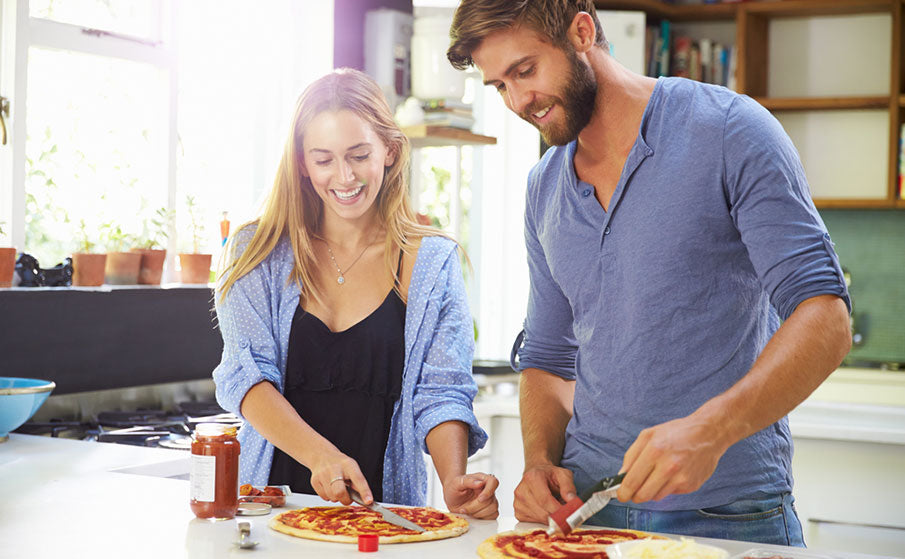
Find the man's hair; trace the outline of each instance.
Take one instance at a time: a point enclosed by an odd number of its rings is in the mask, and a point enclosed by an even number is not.
[[[523,25],[539,33],[556,46],[563,47],[567,44],[567,32],[576,14],[586,11],[592,18],[596,27],[595,44],[608,51],[608,45],[596,14],[596,10],[592,0],[462,0],[457,9],[449,32],[451,43],[446,56],[455,68],[463,70],[473,65],[472,53],[488,35],[494,32],[519,25]]]

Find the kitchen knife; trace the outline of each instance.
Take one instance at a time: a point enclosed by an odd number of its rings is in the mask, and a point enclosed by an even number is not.
[[[592,516],[598,512],[614,497],[626,473],[604,478],[593,486],[567,502],[551,515],[548,520],[547,534],[552,536],[558,533],[566,535],[579,526]]]
[[[352,500],[356,503],[380,514],[384,520],[390,523],[419,533],[425,531],[425,529],[391,511],[379,505],[375,502],[369,505],[365,504],[361,496],[357,491],[347,484],[347,489]]]

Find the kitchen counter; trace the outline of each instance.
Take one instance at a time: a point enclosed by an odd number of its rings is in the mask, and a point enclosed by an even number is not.
[[[195,519],[188,507],[188,453],[180,451],[12,434],[9,441],[0,445],[0,490],[3,496],[0,511],[0,554],[5,559],[138,557],[208,559],[235,557],[289,558],[310,557],[361,557],[355,545],[310,541],[293,538],[266,528],[271,515],[245,518],[252,523],[252,539],[261,542],[255,550],[241,550],[231,544],[236,538],[236,521],[209,522]],[[519,523],[510,516],[494,521],[470,521],[470,531],[460,537],[441,541],[381,546],[378,557],[448,559],[476,556],[477,545],[489,535],[514,528],[535,529],[539,525]],[[782,553],[782,547],[696,538],[736,553],[755,547],[764,547]],[[315,496],[292,494],[286,504],[291,508],[326,504]],[[875,557],[853,553],[831,553],[832,557],[853,559]]]

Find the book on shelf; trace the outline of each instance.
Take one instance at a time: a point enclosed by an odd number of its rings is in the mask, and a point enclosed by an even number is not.
[[[687,78],[691,75],[690,70],[692,41],[690,37],[683,36],[676,37],[673,50],[672,61],[672,70],[671,75],[678,77],[683,77]]]
[[[660,24],[660,35],[661,39],[659,43],[660,48],[657,72],[657,76],[666,76],[670,75],[669,72],[671,43],[670,28],[670,21],[666,19],[663,19]]]
[[[664,25],[664,20],[658,25],[648,26],[646,31],[647,37],[647,75],[651,77],[666,76],[683,77],[707,83],[726,86],[734,89],[734,83],[735,46],[727,46],[708,38],[697,40],[685,35],[676,35],[670,31],[669,25]],[[674,34],[671,43],[667,48],[664,38]],[[670,54],[664,58],[663,54],[664,50]]]
[[[466,116],[450,114],[432,113],[425,113],[423,123],[430,126],[445,126],[470,130],[475,125],[475,119],[470,116]]]
[[[700,81],[707,83],[714,83],[712,70],[713,66],[713,41],[705,38],[699,41],[700,69]]]
[[[471,105],[458,100],[450,99],[434,99],[421,102],[423,114],[422,120],[424,124],[434,126],[445,126],[470,130],[474,126],[475,122]]]
[[[899,157],[898,166],[897,189],[898,198],[905,201],[905,179],[902,178],[905,176],[905,140],[903,140],[903,136],[905,136],[905,124],[902,124],[900,128],[899,141]]]

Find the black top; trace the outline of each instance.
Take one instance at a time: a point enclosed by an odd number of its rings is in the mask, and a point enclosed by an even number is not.
[[[404,361],[404,338],[405,304],[392,289],[382,303],[373,313],[343,332],[333,332],[317,317],[297,306],[290,332],[284,395],[306,423],[336,446],[340,451],[356,460],[376,500],[382,500],[383,461],[395,402],[400,396]],[[316,494],[310,482],[311,471],[275,447],[269,481],[271,485],[288,484],[293,492]]]

